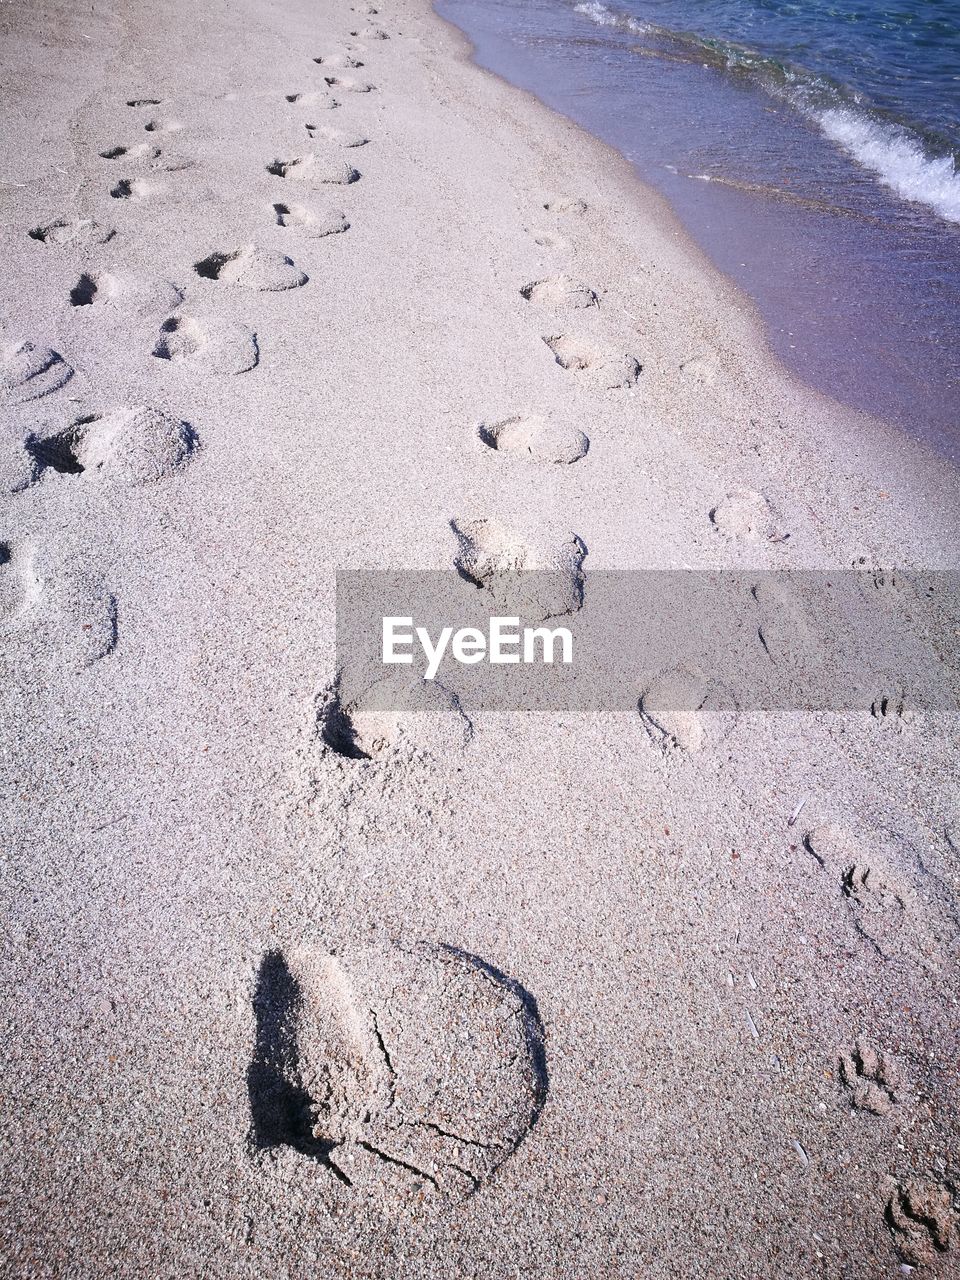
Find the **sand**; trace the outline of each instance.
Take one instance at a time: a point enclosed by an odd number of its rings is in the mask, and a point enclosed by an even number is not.
[[[892,687],[850,711],[673,718],[662,684],[631,714],[463,714],[373,722],[338,702],[333,605],[337,569],[482,567],[519,546],[590,569],[885,567],[877,583],[950,653],[957,621],[904,594],[889,566],[956,568],[957,475],[899,434],[809,393],[773,363],[754,315],[614,153],[471,63],[465,42],[417,0],[386,0],[378,11],[326,1],[3,5],[5,82],[0,303],[0,637],[2,641],[2,1250],[5,1274],[28,1276],[643,1277],[891,1276],[912,1265],[958,1274],[957,962],[960,824],[956,714],[909,713],[909,691]]]

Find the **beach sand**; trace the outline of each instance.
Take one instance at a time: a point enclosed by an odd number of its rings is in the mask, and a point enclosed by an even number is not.
[[[509,546],[584,547],[584,569],[956,567],[957,473],[896,433],[798,386],[771,360],[755,317],[616,154],[471,62],[465,41],[418,0],[366,5],[298,0],[77,6],[56,0],[1,8],[6,86],[2,148],[0,619],[2,646],[2,1247],[5,1274],[26,1276],[649,1277],[891,1276],[912,1265],[958,1274],[957,964],[960,816],[955,714],[907,714],[901,689],[843,713],[745,713],[672,734],[635,714],[478,714],[424,734],[378,735],[371,760],[342,755],[328,726],[334,670],[334,571],[351,568],[452,569],[461,546],[451,525]],[[538,415],[565,449],[583,432],[590,451],[563,465],[485,446],[476,426]],[[899,594],[889,570],[877,582],[949,653],[957,622]]]

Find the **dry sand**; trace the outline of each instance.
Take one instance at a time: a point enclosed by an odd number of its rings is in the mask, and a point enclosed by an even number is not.
[[[481,715],[436,737],[392,737],[371,761],[339,755],[321,733],[334,677],[333,574],[344,567],[441,568],[511,538],[587,548],[586,568],[956,565],[957,476],[894,433],[798,388],[769,358],[754,317],[614,153],[470,63],[465,43],[418,0],[385,0],[380,11],[328,1],[78,4],[52,0],[0,7],[4,46],[0,562],[2,661],[2,1247],[6,1274],[26,1276],[885,1277],[913,1265],[958,1274],[957,935],[960,851],[956,715],[900,715],[900,690],[846,714],[741,715],[722,735],[695,723],[671,739],[639,715]],[[924,622],[955,648],[955,624]],[[480,538],[465,551],[450,523]]]

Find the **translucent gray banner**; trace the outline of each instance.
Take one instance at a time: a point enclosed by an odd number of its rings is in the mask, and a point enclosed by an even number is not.
[[[348,571],[337,574],[338,700],[388,711],[458,703],[467,710],[629,711],[643,702],[649,714],[705,709],[843,711],[847,710],[956,711],[960,706],[960,571],[600,571],[583,573],[573,569],[560,572],[495,571],[475,577],[453,571]]]

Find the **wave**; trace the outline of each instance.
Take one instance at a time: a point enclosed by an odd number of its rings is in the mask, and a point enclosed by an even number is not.
[[[574,8],[600,26],[615,28],[644,38],[638,52],[698,63],[749,80],[815,123],[827,139],[904,200],[921,203],[949,222],[960,223],[960,175],[955,154],[939,138],[925,139],[918,131],[873,112],[860,96],[840,84],[732,41],[707,39],[690,32],[673,31],[643,23],[597,0],[581,0]]]
[[[598,25],[615,27],[639,35],[650,34],[654,29],[650,25],[642,23],[626,14],[616,12],[612,10],[598,0],[586,0],[575,5],[575,11],[581,13],[590,18]]]
[[[855,111],[838,108],[820,112],[816,117],[820,128],[829,139],[839,145],[860,164],[874,173],[882,183],[904,199],[925,204],[949,222],[960,223],[960,178],[954,158],[948,155],[932,156],[927,153],[918,139],[899,126],[881,124]]]

